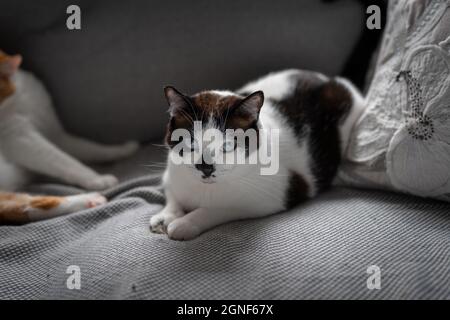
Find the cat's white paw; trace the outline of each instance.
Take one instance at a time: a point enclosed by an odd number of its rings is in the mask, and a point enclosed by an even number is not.
[[[96,193],[90,193],[71,196],[69,196],[66,198],[68,206],[72,212],[79,211],[85,209],[92,208],[105,204],[107,201],[107,199],[99,193],[94,192]]]
[[[108,175],[102,175],[88,181],[83,185],[83,187],[89,190],[102,190],[107,189],[114,186],[118,184],[118,180],[115,176],[107,174]]]
[[[167,233],[167,228],[170,223],[179,217],[179,215],[163,210],[163,211],[157,214],[152,216],[150,220],[150,228],[151,232],[160,234]]]
[[[93,208],[107,203],[107,199],[102,195],[99,193],[91,193],[87,195],[86,200],[86,204],[87,208]]]
[[[201,232],[200,228],[185,219],[176,219],[168,225],[167,229],[167,233],[170,239],[177,240],[189,240],[193,239],[198,236]]]

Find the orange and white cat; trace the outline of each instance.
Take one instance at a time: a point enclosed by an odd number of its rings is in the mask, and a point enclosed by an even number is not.
[[[111,187],[117,183],[116,177],[109,175],[101,175],[79,161],[96,162],[113,161],[130,155],[136,151],[139,145],[135,142],[130,142],[120,145],[104,145],[86,140],[67,133],[59,121],[53,108],[50,95],[40,81],[30,73],[19,69],[22,59],[20,55],[10,56],[0,50],[0,190],[14,191],[29,183],[34,173],[55,178],[67,184],[76,185],[88,190],[101,190]],[[6,193],[0,193],[0,222],[15,222],[22,223],[68,213],[103,203],[107,200],[98,193],[91,193],[67,197],[37,197],[24,194]]]

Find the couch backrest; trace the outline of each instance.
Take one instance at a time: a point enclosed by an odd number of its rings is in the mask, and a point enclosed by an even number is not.
[[[292,67],[318,70],[330,74],[338,74],[363,28],[363,11],[356,1],[338,1],[330,4],[315,0],[288,0],[281,3],[267,0],[249,1],[200,0],[192,1],[117,1],[16,0],[0,2],[0,48],[11,53],[21,53],[24,57],[24,67],[31,70],[43,80],[53,96],[57,111],[67,129],[75,133],[102,141],[111,142],[134,138],[143,141],[162,137],[167,119],[167,106],[163,96],[163,86],[170,84],[187,93],[209,88],[235,88],[247,81],[270,71]],[[82,30],[70,32],[66,27],[66,7],[75,2],[81,7]]]

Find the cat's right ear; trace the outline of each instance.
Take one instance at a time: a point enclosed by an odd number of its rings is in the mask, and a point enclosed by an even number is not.
[[[167,101],[169,105],[169,112],[171,116],[175,116],[181,110],[188,108],[189,108],[189,102],[187,97],[172,86],[166,86],[164,89],[165,96]]]
[[[11,76],[16,72],[20,65],[22,61],[22,59],[21,55],[16,55],[12,56],[6,56],[6,58],[1,59],[0,62],[0,74],[4,76],[10,77]]]

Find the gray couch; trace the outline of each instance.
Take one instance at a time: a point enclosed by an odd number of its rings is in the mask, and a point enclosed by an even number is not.
[[[208,88],[235,88],[247,81],[270,71],[293,67],[317,70],[336,75],[342,68],[362,28],[363,10],[355,1],[346,1],[328,4],[313,0],[290,0],[276,6],[270,1],[240,1],[233,4],[225,0],[214,1],[198,0],[189,3],[181,1],[145,1],[135,0],[130,2],[105,0],[91,1],[77,1],[81,9],[82,30],[70,31],[66,28],[66,7],[74,1],[62,0],[18,1],[0,1],[0,46],[10,52],[18,52],[24,55],[24,66],[42,78],[52,94],[60,116],[69,131],[105,142],[115,142],[133,138],[143,141],[158,139],[164,135],[167,105],[163,97],[163,86],[171,84],[186,92],[194,92]]]
[[[87,210],[63,217],[17,227],[0,226],[0,299],[26,298],[59,299],[71,298],[230,299],[450,299],[450,204],[380,191],[334,188],[291,211],[262,219],[230,223],[214,229],[189,242],[177,242],[149,232],[148,224],[149,217],[161,210],[164,200],[159,184],[159,174],[142,165],[164,162],[164,150],[150,144],[132,158],[97,169],[117,174],[123,183],[105,193],[111,201],[104,207]],[[295,67],[319,70],[331,74],[339,74],[362,29],[364,12],[356,2],[285,1],[282,5],[267,1],[239,1],[239,5],[223,1],[168,2],[78,1],[82,9],[82,31],[68,31],[65,27],[65,8],[73,1],[45,0],[40,2],[19,0],[0,3],[0,44],[6,51],[23,53],[26,66],[43,79],[54,97],[58,113],[69,130],[84,136],[107,142],[135,139],[160,142],[166,119],[166,107],[162,97],[162,87],[169,82],[189,93],[204,88],[233,88],[245,81],[272,70]],[[29,186],[31,192],[66,194],[81,191],[71,187],[51,184]],[[71,266],[77,266],[81,272],[81,289],[70,289]]]

